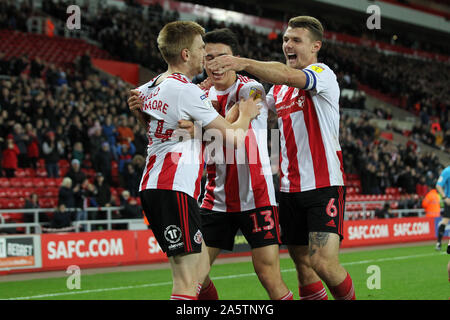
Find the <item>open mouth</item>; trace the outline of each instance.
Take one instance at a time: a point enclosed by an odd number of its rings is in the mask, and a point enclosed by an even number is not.
[[[216,80],[220,80],[223,79],[224,75],[224,73],[222,72],[213,72],[212,74],[214,79]]]
[[[297,59],[297,55],[293,53],[287,53],[287,58],[290,63],[295,63]]]

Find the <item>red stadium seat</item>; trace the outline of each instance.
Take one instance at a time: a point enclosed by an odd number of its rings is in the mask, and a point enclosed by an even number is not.
[[[35,169],[31,168],[26,168],[25,170],[24,168],[26,175],[26,177],[34,177],[36,176],[36,172]]]
[[[68,160],[62,159],[63,160],[59,160],[58,165],[61,168],[70,168],[70,164]]]
[[[36,177],[47,177],[47,172],[45,168],[38,168],[36,171]]]
[[[11,187],[23,187],[24,185],[24,179],[26,178],[11,178],[10,181]]]
[[[22,187],[29,188],[29,187],[33,187],[34,185],[34,181],[32,177],[26,177],[28,178],[23,178],[23,182]]]
[[[3,188],[10,187],[10,182],[8,178],[0,178],[0,188]]]
[[[46,183],[44,178],[33,178],[33,182],[35,187],[42,187],[46,186]]]
[[[19,190],[21,189],[19,188],[9,188],[5,189],[6,193],[6,197],[9,198],[16,198],[20,196]]]
[[[20,168],[19,168],[15,170],[15,177],[19,178],[26,177],[27,175],[26,171],[24,170],[26,169]]]

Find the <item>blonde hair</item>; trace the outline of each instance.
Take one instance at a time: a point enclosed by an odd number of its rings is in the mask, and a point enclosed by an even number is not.
[[[61,185],[61,186],[66,187],[70,188],[68,187],[70,187],[72,183],[72,179],[70,177],[66,177],[62,180]]]
[[[311,36],[311,39],[315,41],[322,41],[323,37],[324,29],[320,21],[317,19],[313,17],[309,16],[298,16],[290,19],[288,23],[288,26],[292,28],[304,28],[308,30]]]
[[[205,29],[197,23],[192,21],[175,21],[167,24],[162,28],[158,36],[157,41],[158,47],[165,61],[169,64],[173,64],[177,63],[181,52],[184,49],[190,49],[195,37],[198,35],[205,36]]]

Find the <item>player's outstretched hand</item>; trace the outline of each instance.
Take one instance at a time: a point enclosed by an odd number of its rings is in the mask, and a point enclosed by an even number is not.
[[[144,105],[144,104],[143,100],[139,97],[140,93],[138,90],[131,90],[130,93],[130,95],[128,99],[128,103],[130,111],[133,111],[131,112],[138,110],[138,111],[142,109]]]
[[[216,72],[226,72],[230,70],[239,71],[243,70],[245,67],[245,65],[242,59],[238,57],[230,55],[223,55],[217,57],[210,61],[207,61],[207,66],[211,71]]]
[[[174,132],[172,137],[189,136],[192,138],[194,138],[195,132],[195,127],[193,122],[188,120],[178,120],[178,126]]]
[[[261,105],[257,105],[262,101],[260,98],[254,99],[253,97],[249,97],[247,100],[243,99],[240,100],[239,105],[239,112],[240,112],[252,119],[256,118],[260,113]]]

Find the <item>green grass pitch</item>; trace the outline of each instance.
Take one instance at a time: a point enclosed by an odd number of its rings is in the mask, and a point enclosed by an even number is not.
[[[352,277],[356,293],[357,299],[368,300],[448,300],[450,296],[450,284],[448,279],[447,266],[450,256],[443,252],[436,252],[432,246],[421,246],[381,249],[367,249],[363,251],[341,253],[340,260]],[[66,284],[68,275],[64,277],[7,282],[0,282],[0,299],[87,300],[166,300],[170,297],[171,289],[171,274],[169,269],[159,269],[159,270],[116,272],[86,275],[81,271],[80,289],[69,290]],[[268,300],[267,294],[259,282],[255,274],[249,256],[249,262],[227,263],[214,265],[211,272],[211,276],[219,293],[220,298],[226,300]],[[292,261],[288,258],[282,258],[281,265],[283,278],[297,301],[298,293],[296,275]],[[379,273],[379,282],[373,278]],[[379,289],[374,285],[378,283]]]

